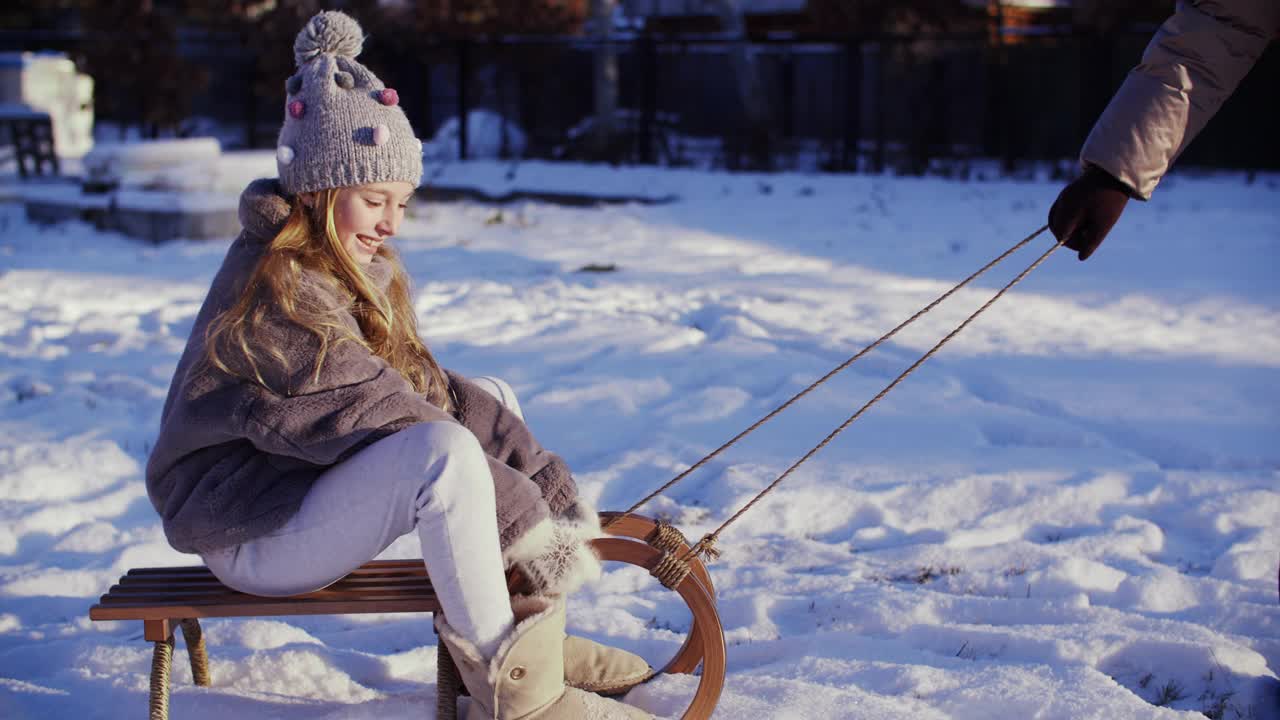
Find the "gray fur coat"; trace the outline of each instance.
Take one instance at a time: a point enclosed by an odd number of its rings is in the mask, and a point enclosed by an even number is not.
[[[448,373],[454,405],[451,415],[432,404],[387,363],[354,342],[333,343],[317,379],[311,360],[317,347],[315,336],[278,313],[267,317],[257,341],[282,349],[289,363],[260,367],[267,387],[221,372],[203,361],[207,324],[235,301],[268,242],[283,225],[290,208],[274,180],[258,180],[243,191],[239,212],[243,232],[232,244],[200,310],[176,370],[162,414],[160,431],[146,469],[147,490],[171,545],[180,551],[199,553],[240,544],[278,528],[295,513],[313,482],[324,470],[379,439],[415,423],[439,421],[459,422],[473,432],[489,458],[490,476],[475,481],[495,483],[500,539],[508,565],[519,565],[531,580],[547,589],[564,590],[598,572],[598,565],[582,542],[599,534],[595,514],[577,502],[576,486],[563,460],[540,446],[521,419],[486,392],[455,373]],[[321,279],[305,278],[300,301],[341,308],[334,291]],[[390,281],[391,263],[377,256],[366,271],[382,288]],[[359,334],[353,315],[339,310],[342,321]]]

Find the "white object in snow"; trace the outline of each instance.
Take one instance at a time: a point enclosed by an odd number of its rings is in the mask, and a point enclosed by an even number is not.
[[[526,134],[516,123],[504,119],[501,115],[488,110],[476,109],[467,114],[467,159],[490,159],[502,157],[504,149],[503,142],[504,133],[506,138],[505,157],[519,157],[523,155],[526,145]],[[459,158],[459,121],[455,115],[444,122],[430,141],[424,144],[424,158],[438,160],[455,160]]]
[[[221,147],[216,138],[202,137],[197,138],[156,140],[139,142],[100,144],[83,159],[86,178],[94,183],[140,187],[162,190],[180,190],[193,191],[210,189],[216,179]]]
[[[29,107],[32,111],[47,113],[51,119],[56,154],[61,157],[81,157],[93,147],[93,78],[77,72],[74,63],[62,53],[44,52],[22,52],[18,53],[0,53],[0,104]]]

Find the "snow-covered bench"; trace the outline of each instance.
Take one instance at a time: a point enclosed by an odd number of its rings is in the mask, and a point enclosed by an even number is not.
[[[311,593],[285,597],[262,597],[239,592],[222,584],[205,566],[131,568],[89,611],[93,621],[143,621],[145,640],[154,643],[150,682],[150,720],[166,720],[168,716],[170,670],[175,643],[174,630],[180,627],[188,650],[195,685],[210,686],[207,653],[198,619],[217,618],[411,612],[432,614],[441,610],[421,560],[372,560],[326,588]],[[714,588],[704,565],[694,557],[687,577],[675,589],[690,607],[695,620],[683,645],[662,673],[691,673],[702,663],[704,667],[697,694],[684,717],[688,720],[710,717],[722,690],[725,668],[724,636],[714,604]],[[670,527],[632,514],[608,529],[610,536],[592,542],[602,559],[629,563],[653,570],[668,552],[684,554],[689,545],[671,540]],[[443,643],[438,643],[437,718],[455,719],[457,697],[464,689]],[[514,574],[508,580],[510,589],[518,587],[523,580]]]

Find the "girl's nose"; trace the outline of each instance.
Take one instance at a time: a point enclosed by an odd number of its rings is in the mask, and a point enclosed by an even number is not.
[[[393,215],[389,217],[383,217],[375,227],[376,230],[381,236],[386,237],[394,236],[398,228],[398,219]]]

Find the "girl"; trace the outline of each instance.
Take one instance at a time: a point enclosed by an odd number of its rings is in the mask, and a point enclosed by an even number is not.
[[[358,23],[340,12],[322,12],[310,20],[294,41],[298,72],[287,80],[287,110],[277,149],[278,179],[252,182],[240,199],[241,234],[231,246],[197,317],[164,406],[159,437],[146,469],[149,495],[176,550],[198,554],[227,586],[259,595],[289,595],[321,589],[371,559],[401,535],[415,531],[444,615],[435,621],[472,697],[470,717],[535,718],[644,718],[648,714],[578,689],[617,693],[648,677],[650,669],[640,657],[565,635],[563,594],[599,575],[599,564],[586,542],[599,535],[598,517],[582,500],[563,460],[539,446],[518,414],[507,407],[511,389],[496,383],[492,392],[440,367],[417,334],[405,271],[386,241],[394,236],[422,172],[421,149],[394,92],[355,60],[364,39]],[[503,570],[518,567],[533,594],[510,599]]]

